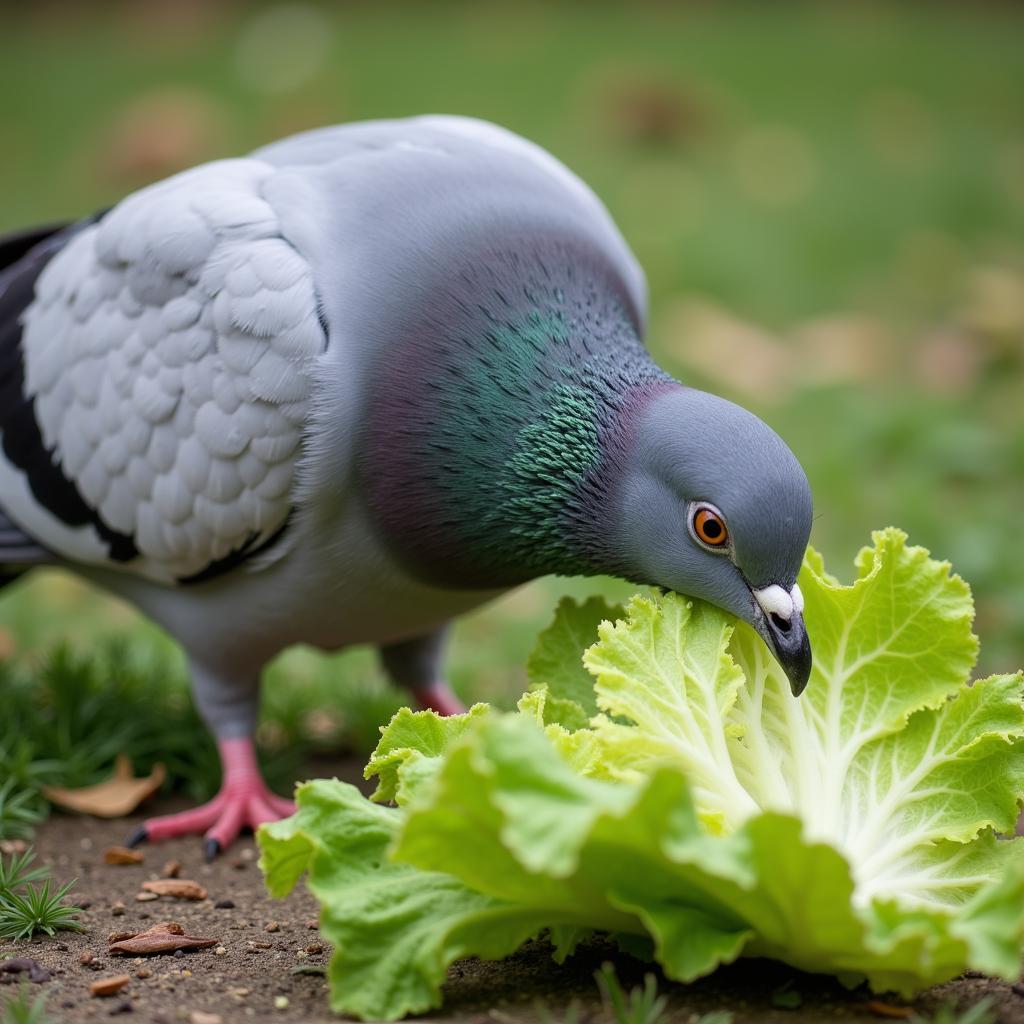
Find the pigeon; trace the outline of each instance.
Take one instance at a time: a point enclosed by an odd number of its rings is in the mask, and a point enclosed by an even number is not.
[[[271,144],[246,157],[209,162],[142,189],[93,217],[0,240],[0,580],[9,581],[39,565],[60,565],[136,605],[184,645],[197,709],[217,740],[224,775],[218,796],[199,808],[146,820],[133,842],[203,833],[206,856],[216,856],[242,831],[290,814],[294,805],[265,786],[253,753],[261,670],[282,649],[301,642],[332,651],[357,644],[376,645],[386,672],[421,706],[447,715],[462,710],[440,668],[450,622],[461,614],[538,576],[608,574],[709,601],[754,626],[800,695],[812,670],[797,575],[810,532],[812,505],[808,481],[792,450],[759,417],[724,399],[682,384],[654,364],[644,345],[647,298],[643,273],[601,201],[579,178],[539,146],[490,123],[450,115],[327,126]]]

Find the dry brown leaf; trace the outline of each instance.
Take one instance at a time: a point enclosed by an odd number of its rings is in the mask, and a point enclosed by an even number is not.
[[[206,948],[217,944],[218,940],[187,936],[180,925],[175,922],[164,922],[153,926],[146,931],[129,936],[111,937],[108,952],[112,955],[123,955],[132,956],[149,955],[188,949]]]
[[[97,997],[106,997],[114,995],[119,992],[130,982],[131,978],[129,975],[118,975],[100,979],[91,984],[90,989],[92,996]]]
[[[206,889],[195,881],[182,879],[158,879],[142,883],[142,889],[160,896],[168,896],[180,899],[197,901],[206,899],[208,894]]]
[[[142,778],[134,777],[131,759],[124,755],[118,755],[113,776],[107,781],[93,786],[76,789],[68,789],[57,787],[43,787],[42,792],[47,800],[63,808],[104,818],[124,817],[136,809],[141,802],[154,793],[163,783],[166,773],[163,764],[156,764],[148,777]]]
[[[104,855],[104,862],[109,865],[135,865],[143,863],[145,858],[142,851],[130,849],[122,846],[114,846],[105,850]]]

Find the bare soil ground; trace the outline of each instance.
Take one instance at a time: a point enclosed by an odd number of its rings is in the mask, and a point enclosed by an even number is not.
[[[118,1017],[154,1024],[186,1023],[194,1011],[219,1015],[224,1024],[255,1021],[319,1024],[337,1020],[328,1009],[326,979],[313,970],[327,966],[331,951],[316,929],[317,904],[301,887],[285,901],[272,901],[265,893],[252,837],[243,838],[211,866],[203,863],[198,838],[184,839],[146,848],[143,865],[114,867],[103,863],[104,849],[120,843],[141,819],[110,821],[55,815],[39,832],[36,850],[60,880],[77,877],[76,895],[86,932],[0,945],[0,958],[31,956],[51,971],[49,1008],[52,1021],[67,1024]],[[443,1011],[422,1019],[453,1024],[516,1024],[544,1019],[537,1002],[545,1003],[557,1021],[573,999],[580,1003],[580,1022],[604,1020],[592,976],[605,960],[614,959],[623,986],[637,985],[651,968],[598,941],[587,944],[563,966],[554,964],[544,941],[536,941],[500,964],[468,959],[455,965],[449,974]],[[877,1022],[909,1008],[873,1001],[865,991],[848,992],[833,982],[763,961],[748,961],[722,970],[701,982],[684,986],[660,980],[660,990],[669,996],[668,1021],[683,1023],[711,1010],[731,1010],[736,1024],[822,1021]],[[926,1016],[947,1000],[965,1007],[989,996],[1000,1022],[1024,1024],[1024,987],[968,976],[922,994],[913,1004],[913,1011]],[[135,958],[113,957],[106,952],[109,932],[141,931],[161,921],[178,921],[188,934],[218,939],[218,946],[188,953]],[[168,860],[180,861],[182,878],[198,880],[210,893],[205,901],[187,902],[163,897],[149,902],[135,901],[143,881],[160,876]],[[89,986],[99,978],[128,973],[132,979],[119,994],[105,999],[91,996]],[[316,773],[357,780],[359,768],[355,763],[316,764]],[[179,808],[174,801],[147,808],[149,815]],[[93,954],[90,964],[82,964],[83,954]],[[14,989],[0,985],[0,997]],[[800,1004],[787,1009],[780,1001]]]

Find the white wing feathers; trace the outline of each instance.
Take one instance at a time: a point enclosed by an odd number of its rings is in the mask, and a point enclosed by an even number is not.
[[[261,195],[262,185],[276,170],[260,160],[221,161],[185,173],[129,197],[97,224],[77,234],[44,270],[24,319],[23,342],[26,382],[44,438],[69,478],[110,529],[132,536],[141,557],[130,568],[158,579],[189,578],[243,547],[253,549],[270,537],[285,523],[311,390],[312,363],[325,347],[310,267],[282,236],[275,213]],[[81,551],[68,550],[67,535],[47,538],[43,521],[34,534],[64,555],[95,561],[95,536],[84,538]]]

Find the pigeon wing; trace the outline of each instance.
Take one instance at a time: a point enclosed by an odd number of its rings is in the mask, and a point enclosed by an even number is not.
[[[162,582],[206,579],[274,541],[289,521],[292,488],[312,391],[313,365],[327,344],[309,265],[286,238],[263,190],[276,169],[263,161],[248,159],[210,163],[133,194],[96,222],[74,231],[38,272],[22,310],[0,309],[7,331],[8,363],[20,363],[21,422],[0,421],[5,453],[0,466],[0,506],[28,535],[66,560],[120,566]],[[31,457],[11,458],[7,448],[34,447]]]

